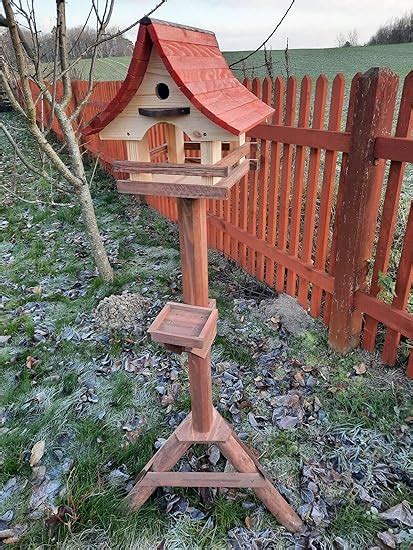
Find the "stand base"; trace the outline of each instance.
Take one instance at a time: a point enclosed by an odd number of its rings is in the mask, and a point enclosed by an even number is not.
[[[304,527],[303,522],[275,488],[269,476],[263,469],[250,450],[235,434],[229,425],[214,408],[213,422],[210,430],[204,433],[198,432],[193,429],[191,412],[146,465],[141,472],[135,485],[127,496],[131,510],[138,510],[152,494],[156,488],[161,486],[192,487],[248,487],[253,489],[257,496],[282,525],[292,532],[302,532]],[[236,473],[222,473],[174,472],[170,471],[185,453],[195,443],[216,444],[221,452],[237,471]]]

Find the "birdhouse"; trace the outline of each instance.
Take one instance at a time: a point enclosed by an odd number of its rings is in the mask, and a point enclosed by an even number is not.
[[[118,93],[109,104],[83,131],[84,136],[98,132],[101,140],[124,140],[127,146],[128,160],[114,163],[117,170],[130,173],[130,180],[118,181],[118,191],[138,194],[227,199],[230,188],[249,171],[248,151],[250,146],[245,143],[245,132],[264,120],[273,113],[273,109],[261,101],[235,78],[219,48],[215,35],[209,31],[188,27],[144,17],[141,22],[132,58],[127,75]],[[160,122],[166,123],[168,163],[150,163],[150,152],[148,142],[148,129]],[[201,165],[185,164],[184,134],[192,141],[200,143]],[[222,145],[228,142],[230,153],[222,159]]]
[[[249,171],[249,144],[245,142],[245,132],[271,115],[273,110],[248,91],[233,75],[220,51],[214,33],[145,18],[141,23],[128,74],[115,98],[82,132],[87,135],[98,132],[101,139],[122,140],[127,144],[128,160],[115,162],[115,169],[130,174],[130,179],[117,182],[119,192],[178,197],[177,203],[182,275],[182,303],[168,302],[148,329],[152,339],[174,353],[186,353],[191,400],[191,412],[176,429],[143,469],[129,494],[130,508],[139,509],[159,486],[196,487],[251,487],[267,507],[284,526],[294,532],[303,530],[302,521],[277,491],[258,463],[255,456],[237,437],[226,421],[212,405],[211,348],[217,333],[218,312],[215,301],[209,298],[208,275],[206,198],[226,199],[231,188]],[[238,472],[182,472],[172,470],[183,455],[194,444],[217,445],[221,452]],[[159,122],[166,123],[168,163],[151,163],[147,136],[150,128]],[[184,135],[200,143],[201,164],[185,163]],[[222,158],[222,142],[229,142],[229,153]]]

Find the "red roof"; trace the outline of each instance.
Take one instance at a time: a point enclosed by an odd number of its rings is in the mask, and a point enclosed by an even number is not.
[[[259,99],[242,85],[233,74],[220,50],[214,32],[192,28],[153,19],[142,19],[127,76],[117,94],[103,111],[83,130],[83,134],[87,135],[99,132],[121,113],[137,91],[144,77],[151,53],[152,47],[156,48],[172,78],[189,101],[210,120],[231,133],[237,135],[247,131],[273,114],[273,109]]]

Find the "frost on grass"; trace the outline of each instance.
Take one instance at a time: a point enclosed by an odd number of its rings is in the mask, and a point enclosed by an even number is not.
[[[0,528],[12,539],[21,538],[19,547],[179,549],[194,548],[318,548],[368,548],[389,543],[407,549],[406,537],[411,536],[410,490],[411,468],[411,391],[402,368],[385,369],[374,355],[357,350],[342,358],[327,347],[325,329],[309,317],[293,299],[276,293],[216,253],[209,253],[210,291],[219,304],[218,334],[213,349],[214,405],[231,422],[240,438],[259,452],[261,462],[273,478],[278,489],[305,520],[308,528],[304,539],[285,533],[249,490],[225,489],[163,489],[137,514],[125,514],[124,496],[145,463],[188,413],[190,406],[185,355],[173,355],[147,338],[146,328],[167,301],[181,299],[177,228],[150,210],[112,192],[109,181],[99,174],[94,199],[118,278],[107,299],[108,287],[100,282],[85,251],[85,243],[77,209],[57,210],[11,202],[4,215],[6,271],[3,305],[6,320],[1,353],[7,360],[0,372],[0,391],[5,395],[0,410]],[[225,471],[230,467],[216,447],[193,446],[177,466],[182,471]],[[37,193],[33,180],[27,179],[0,135],[4,171],[25,186],[27,193]],[[45,440],[44,454],[31,469],[29,461],[34,444]],[[17,136],[27,150],[25,133],[16,129]],[[13,127],[20,122],[13,114]]]
[[[95,318],[98,325],[104,330],[123,330],[132,329],[137,325],[141,324],[144,316],[145,311],[148,305],[148,301],[137,293],[124,292],[120,295],[112,295],[103,299],[98,305],[95,311]]]

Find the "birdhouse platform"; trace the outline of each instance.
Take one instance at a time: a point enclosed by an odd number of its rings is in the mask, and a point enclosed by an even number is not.
[[[153,340],[161,343],[190,348],[197,348],[201,349],[212,343],[211,339],[216,333],[216,327],[218,312],[217,308],[202,307],[172,302],[168,302],[161,311],[151,325],[148,330]]]
[[[138,174],[137,178],[126,180],[117,180],[117,188],[120,193],[191,198],[228,199],[231,188],[251,169],[251,163],[247,157],[250,150],[250,143],[245,143],[232,151],[214,164],[203,164],[159,163],[132,161],[114,161],[114,167],[115,171],[133,174]],[[139,179],[139,174],[144,174],[142,179]]]

